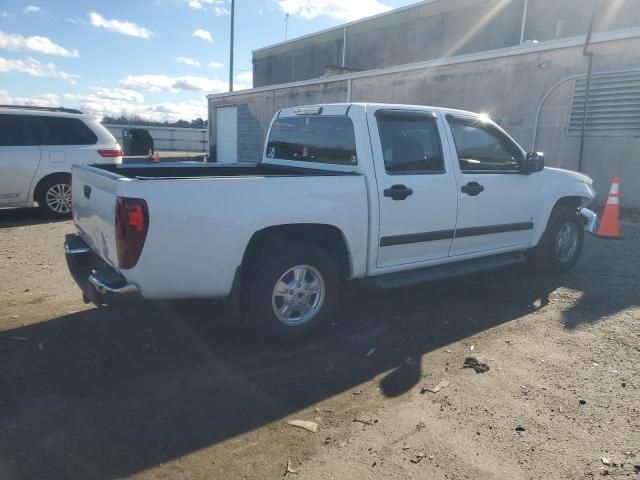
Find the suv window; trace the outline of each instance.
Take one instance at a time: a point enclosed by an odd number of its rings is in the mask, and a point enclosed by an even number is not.
[[[26,124],[23,120],[25,116],[6,114],[0,114],[0,146],[30,146],[37,145],[37,143],[33,137],[32,133],[28,128]]]
[[[351,119],[345,116],[305,116],[305,117],[278,118],[272,125],[266,151],[268,158],[346,165],[353,165],[357,163],[354,129]]]
[[[522,160],[522,152],[512,141],[501,132],[490,125],[465,119],[449,118],[449,123],[459,159],[460,168],[462,172],[476,172],[480,171],[489,172],[516,172]]]
[[[73,118],[40,116],[26,116],[33,129],[37,136],[39,145],[92,145],[97,143],[97,137],[89,127],[84,122],[79,119]]]
[[[444,172],[443,156],[436,123],[436,118],[430,114],[406,112],[379,112],[376,114],[384,158],[385,169],[389,173],[409,173]]]

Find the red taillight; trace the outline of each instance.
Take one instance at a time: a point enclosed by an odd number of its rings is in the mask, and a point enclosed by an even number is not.
[[[129,269],[135,266],[141,254],[145,242],[149,224],[149,217],[147,205],[145,200],[136,198],[117,197],[115,215],[116,245],[118,257],[118,261],[120,268]]]
[[[130,207],[127,213],[128,215],[128,226],[133,229],[139,231],[144,231],[146,223],[144,216],[144,210],[142,206],[138,205],[133,205],[135,206]]]
[[[99,149],[98,152],[102,157],[108,158],[112,158],[119,157],[123,156],[123,151],[118,149]]]

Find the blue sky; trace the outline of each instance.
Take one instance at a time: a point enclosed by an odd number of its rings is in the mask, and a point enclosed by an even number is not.
[[[0,103],[79,107],[88,112],[101,115],[135,115],[154,120],[190,119],[199,116],[206,117],[206,94],[228,90],[230,0],[92,0],[78,1],[44,0],[0,0]],[[415,2],[411,0],[236,0],[235,90],[251,87],[251,50],[284,41],[285,13],[289,14],[288,39]]]

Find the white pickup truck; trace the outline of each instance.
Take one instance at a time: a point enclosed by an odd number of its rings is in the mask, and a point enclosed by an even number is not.
[[[580,209],[595,198],[591,179],[580,173],[545,167],[542,153],[526,153],[505,131],[483,115],[451,109],[387,104],[327,104],[283,109],[276,114],[269,129],[261,163],[229,165],[204,164],[122,165],[75,166],[72,180],[73,217],[79,234],[67,236],[65,246],[68,264],[87,301],[105,305],[113,295],[136,292],[149,299],[222,298],[252,326],[285,336],[298,336],[323,323],[337,305],[338,299],[348,281],[379,288],[391,288],[529,261],[541,269],[558,273],[568,271],[576,262],[583,246],[584,224]]]

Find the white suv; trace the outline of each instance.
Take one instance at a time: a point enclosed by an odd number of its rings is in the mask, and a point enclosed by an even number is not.
[[[102,126],[97,118],[74,110],[59,108],[48,108],[13,106],[0,106],[0,207],[19,207],[32,206],[35,201],[46,216],[53,218],[63,218],[71,216],[71,165],[76,164],[107,163],[121,163],[123,154],[120,146],[108,130]]]

